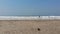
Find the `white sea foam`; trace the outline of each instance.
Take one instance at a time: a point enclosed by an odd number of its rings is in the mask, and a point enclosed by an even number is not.
[[[49,20],[60,19],[60,16],[0,16],[0,20]]]

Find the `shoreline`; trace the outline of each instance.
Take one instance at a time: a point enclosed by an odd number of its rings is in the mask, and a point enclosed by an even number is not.
[[[0,16],[0,20],[60,20],[60,16]]]

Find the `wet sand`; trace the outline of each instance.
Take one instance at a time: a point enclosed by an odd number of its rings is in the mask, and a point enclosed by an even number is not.
[[[60,20],[45,20],[47,21],[43,20],[39,20],[35,21],[37,20],[33,21],[29,21],[25,20],[27,21],[19,20],[21,21],[17,20],[0,20],[0,34],[60,34]]]

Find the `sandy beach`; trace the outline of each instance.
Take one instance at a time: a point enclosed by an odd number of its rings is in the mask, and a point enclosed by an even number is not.
[[[37,20],[32,21],[34,20],[30,21],[32,20],[0,20],[0,34],[60,34],[60,20],[38,20],[36,21]]]

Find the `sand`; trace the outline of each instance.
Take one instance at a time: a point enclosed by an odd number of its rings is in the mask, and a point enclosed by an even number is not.
[[[19,20],[21,21],[17,20],[13,21],[15,20],[0,20],[0,34],[60,34],[60,20],[52,20],[48,21],[50,20],[42,21],[44,20],[32,21],[25,21]]]

